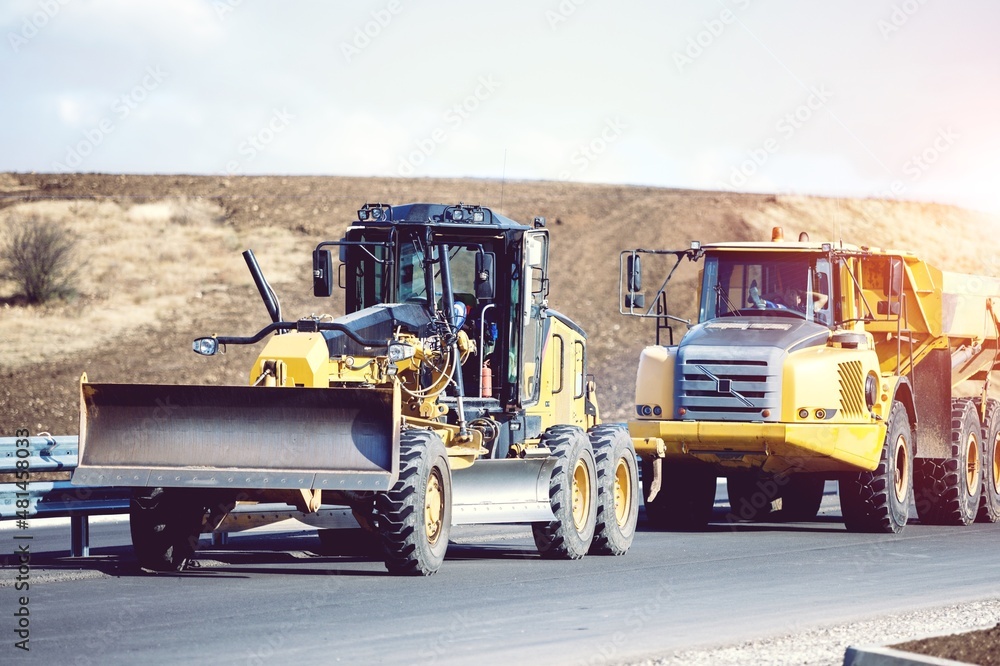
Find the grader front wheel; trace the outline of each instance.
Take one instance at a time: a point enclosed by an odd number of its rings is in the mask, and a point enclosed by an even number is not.
[[[145,572],[180,572],[195,553],[207,509],[196,491],[173,488],[135,488],[130,503],[130,529],[133,547],[139,566]]]
[[[589,551],[590,554],[619,556],[627,552],[634,538],[638,515],[638,472],[634,447],[626,429],[620,426],[600,425],[590,430],[589,434],[596,460],[598,493],[596,526],[594,539]]]
[[[439,436],[431,430],[404,430],[400,437],[400,477],[391,490],[381,494],[376,498],[376,518],[381,538],[386,567],[391,574],[432,576],[440,567],[445,557],[451,524],[452,500],[452,485],[445,447]]]
[[[554,517],[552,521],[532,524],[533,537],[541,557],[555,559],[580,559],[590,550],[595,535],[598,505],[596,500],[597,490],[597,473],[594,453],[587,435],[580,428],[569,426],[555,426],[546,431],[541,438],[541,445],[548,447],[558,460],[550,481],[550,502]]]

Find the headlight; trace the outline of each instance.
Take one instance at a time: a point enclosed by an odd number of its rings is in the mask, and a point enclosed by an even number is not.
[[[394,342],[389,345],[388,350],[388,358],[391,362],[396,363],[406,359],[412,358],[415,354],[415,348],[412,346],[404,343]]]
[[[193,340],[193,351],[198,354],[208,356],[216,355],[219,349],[218,340],[213,337],[204,337]]]
[[[867,406],[870,411],[873,408],[877,400],[878,382],[876,375],[873,373],[869,373],[865,380],[865,397]]]

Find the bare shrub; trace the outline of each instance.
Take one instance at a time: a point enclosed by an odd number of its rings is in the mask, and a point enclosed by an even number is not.
[[[76,294],[73,285],[80,269],[76,259],[77,238],[59,223],[32,214],[31,216],[11,219],[0,243],[0,278],[13,281],[29,304],[40,304],[57,297],[67,297]]]

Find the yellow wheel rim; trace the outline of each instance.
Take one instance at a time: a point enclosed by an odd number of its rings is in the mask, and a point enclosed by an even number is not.
[[[992,471],[993,492],[995,493],[1000,492],[1000,435],[998,435],[993,442]]]
[[[623,457],[618,460],[615,470],[613,494],[614,501],[615,513],[617,524],[621,527],[625,525],[631,512],[632,493],[632,480],[627,459]]]
[[[905,437],[899,436],[895,442],[893,458],[894,464],[894,491],[897,501],[901,503],[906,502],[907,498],[909,482],[909,468],[908,453]]]
[[[435,468],[428,479],[425,496],[425,527],[427,539],[430,544],[435,544],[442,533],[444,508],[444,494],[442,490],[442,483],[439,469]]]
[[[590,513],[591,491],[591,481],[589,471],[583,459],[577,461],[573,471],[572,494],[572,514],[574,525],[577,531],[583,531]]]
[[[974,433],[970,433],[967,442],[967,462],[966,469],[968,494],[971,496],[979,494],[979,482],[981,477],[980,462],[980,453],[978,439]]]

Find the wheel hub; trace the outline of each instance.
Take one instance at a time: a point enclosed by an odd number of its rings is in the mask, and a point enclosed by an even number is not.
[[[618,526],[624,526],[628,519],[631,509],[632,489],[628,463],[625,458],[619,458],[615,470],[613,495],[616,519]]]
[[[578,460],[574,468],[572,487],[572,515],[575,528],[579,531],[584,529],[590,510],[591,491],[589,470],[583,460]]]
[[[992,468],[991,473],[993,485],[992,491],[995,493],[1000,493],[1000,436],[998,436],[993,443]]]
[[[980,455],[978,439],[974,433],[970,433],[967,442],[967,458],[966,463],[967,491],[970,496],[978,496],[980,491],[979,486],[979,482],[981,478],[980,461]]]
[[[894,468],[894,491],[896,499],[899,503],[906,503],[909,484],[909,469],[908,452],[905,438],[901,436],[895,441],[893,458]]]
[[[436,543],[441,534],[443,525],[442,518],[444,511],[444,495],[439,471],[435,468],[428,478],[425,496],[425,529],[428,542],[432,544]]]

